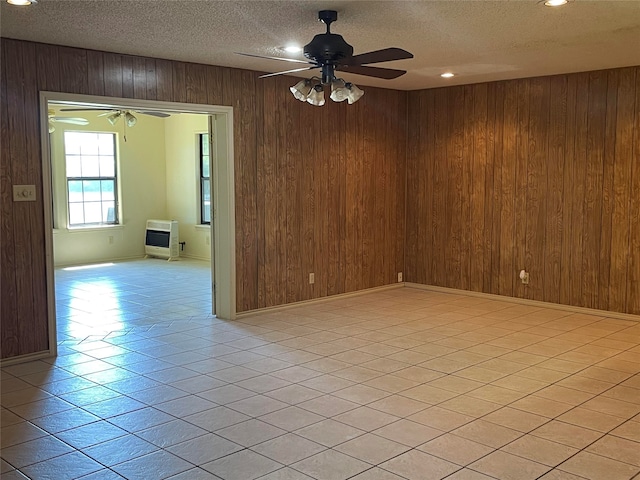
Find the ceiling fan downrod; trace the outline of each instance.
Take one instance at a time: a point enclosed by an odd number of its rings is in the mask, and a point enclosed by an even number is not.
[[[318,14],[318,20],[326,24],[327,31],[326,32],[327,34],[331,33],[330,28],[331,23],[337,21],[337,11],[333,10],[321,10]]]

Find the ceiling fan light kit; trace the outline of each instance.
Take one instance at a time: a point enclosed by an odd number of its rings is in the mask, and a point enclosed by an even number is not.
[[[107,116],[107,119],[109,123],[113,126],[115,126],[119,120],[121,115],[121,112],[115,112]]]
[[[300,81],[293,86],[290,87],[290,91],[291,91],[295,98],[303,102],[305,102],[311,92],[312,88],[312,83],[310,79],[305,79]]]
[[[388,48],[357,55],[353,55],[354,48],[347,43],[341,35],[331,33],[330,25],[338,19],[337,11],[331,10],[323,10],[318,13],[318,19],[326,25],[326,33],[315,35],[311,42],[304,46],[303,52],[308,61],[286,58],[272,57],[250,54],[240,54],[246,56],[286,61],[305,64],[310,66],[279,72],[261,75],[260,78],[319,69],[321,77],[315,76],[301,81],[292,86],[290,90],[296,99],[318,106],[324,105],[324,86],[331,86],[330,98],[334,101],[339,102],[347,100],[349,104],[353,104],[364,95],[364,92],[352,83],[336,77],[335,71],[341,71],[359,75],[391,80],[404,75],[407,71],[393,69],[368,66],[369,64],[414,58],[411,53],[399,48]]]
[[[137,119],[131,112],[127,111],[124,116],[125,116],[125,120],[128,127],[132,127],[136,125],[137,121]]]
[[[320,84],[316,84],[312,89],[306,100],[309,104],[316,106],[322,106],[325,104],[324,91],[324,87]]]

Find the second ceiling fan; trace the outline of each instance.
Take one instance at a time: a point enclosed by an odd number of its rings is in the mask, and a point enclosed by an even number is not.
[[[97,107],[93,108],[70,108],[60,109],[60,111],[106,111],[98,116],[105,116],[111,125],[116,125],[122,118],[128,127],[132,127],[136,125],[137,121],[137,117],[133,114],[142,114],[162,118],[166,118],[170,116],[168,113],[152,111],[110,108],[106,107],[104,108]]]

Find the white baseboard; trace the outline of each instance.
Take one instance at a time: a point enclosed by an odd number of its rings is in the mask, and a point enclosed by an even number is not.
[[[235,315],[237,320],[251,316],[274,312],[281,311],[302,306],[307,306],[316,304],[320,304],[336,300],[360,296],[366,294],[390,290],[400,288],[404,286],[404,283],[396,283],[392,284],[386,285],[361,290],[312,299],[276,306],[260,308],[243,312],[239,312]]]
[[[58,263],[54,264],[54,268],[64,268],[69,267],[86,265],[107,263],[112,262],[122,262],[141,259],[145,258],[144,254],[142,255],[131,256],[123,257],[113,258],[98,260],[88,260],[79,262],[67,263]]]
[[[196,260],[208,262],[211,262],[211,258],[209,257],[200,256],[196,255],[188,254],[181,254],[180,257],[181,258],[191,259]]]
[[[480,292],[463,290],[445,287],[406,282],[404,285],[407,287],[443,293],[476,297],[524,305],[535,306],[585,314],[640,322],[640,316],[631,314],[575,306],[514,297],[505,296]]]

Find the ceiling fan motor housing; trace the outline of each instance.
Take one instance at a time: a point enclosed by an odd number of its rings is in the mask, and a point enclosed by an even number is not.
[[[346,42],[341,35],[329,33],[315,35],[311,42],[304,46],[304,56],[309,59],[320,64],[328,62],[334,62],[353,56],[353,47]]]
[[[303,52],[305,57],[321,65],[338,62],[339,60],[353,56],[353,47],[347,43],[341,35],[330,33],[330,24],[337,20],[337,11],[331,10],[323,10],[318,13],[318,19],[327,25],[327,33],[315,35],[311,42],[304,46]]]

